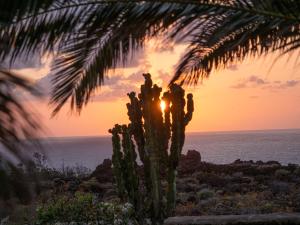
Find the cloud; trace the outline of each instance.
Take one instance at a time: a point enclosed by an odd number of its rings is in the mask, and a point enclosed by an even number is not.
[[[271,81],[264,79],[261,78],[255,75],[253,75],[247,78],[248,79],[241,80],[235,84],[230,87],[235,89],[252,88],[259,88],[271,90],[275,91],[285,89],[291,88],[295,87],[300,84],[300,80],[293,80],[281,81],[275,80],[277,81]]]
[[[128,93],[132,91],[138,91],[139,87],[140,86],[135,84],[141,84],[144,79],[142,75],[143,73],[140,69],[139,71],[132,73],[128,76],[126,76],[123,74],[119,74],[113,75],[105,79],[105,84],[98,89],[100,90],[95,92],[97,93],[90,99],[93,101],[112,101],[120,99],[126,98]],[[49,98],[51,94],[52,85],[51,81],[52,77],[51,72],[50,74],[41,78],[37,80],[35,84],[37,88],[43,92],[43,95]]]
[[[289,81],[285,81],[287,82],[283,84],[282,87],[285,88],[294,87],[298,85],[300,81],[298,80],[287,80]]]
[[[248,82],[252,82],[253,84],[258,86],[263,85],[268,83],[268,82],[254,75],[252,76],[250,76],[248,80]]]
[[[150,71],[152,66],[148,60],[147,53],[144,49],[140,49],[135,53],[133,58],[126,63],[125,67],[122,65],[118,65],[114,72],[110,71],[111,76],[105,77],[104,84],[95,93],[91,98],[92,101],[113,101],[121,99],[127,98],[127,93],[134,91],[139,91],[140,86],[144,80],[142,74]],[[36,81],[36,86],[41,90],[42,90],[44,95],[49,98],[51,94],[52,84],[52,76],[51,72],[46,76],[44,76]],[[152,75],[157,84],[166,87],[172,76],[167,72],[160,70]],[[166,51],[170,50],[170,45],[164,49],[155,49],[158,51]]]
[[[127,98],[127,93],[129,93],[133,91],[137,92],[138,91],[138,87],[135,85],[128,83],[121,83],[109,87],[108,89],[100,91],[99,94],[94,95],[91,99],[93,101],[98,101],[103,102],[120,100],[126,98]]]
[[[240,82],[236,84],[231,86],[231,88],[238,89],[246,88],[247,87],[247,83],[245,82]]]

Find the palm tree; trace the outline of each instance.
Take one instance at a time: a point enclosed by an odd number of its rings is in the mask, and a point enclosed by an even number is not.
[[[16,74],[4,67],[4,63],[0,63],[0,143],[1,147],[5,147],[0,149],[0,182],[1,186],[0,191],[0,199],[8,200],[12,197],[17,197],[22,201],[28,201],[31,196],[31,190],[24,172],[25,169],[27,176],[32,165],[31,160],[26,153],[25,150],[30,149],[41,149],[37,138],[41,127],[38,121],[22,102],[26,99],[18,97],[26,93],[26,92],[36,96],[40,96],[40,92],[36,89],[34,84],[27,79]],[[0,27],[7,26],[10,20],[9,16],[15,14],[13,13],[1,14],[0,19]],[[6,46],[6,42],[3,38],[0,43],[2,48]],[[22,171],[17,165],[17,163],[22,164]]]
[[[8,44],[0,52],[1,57],[11,56],[12,61],[21,56],[29,57],[33,54],[44,54],[50,52],[55,52],[55,58],[52,68],[54,74],[53,79],[53,89],[51,103],[54,107],[54,114],[58,112],[65,103],[70,99],[72,109],[76,109],[80,111],[96,88],[102,85],[108,70],[114,68],[120,63],[124,63],[134,54],[135,50],[142,48],[148,38],[163,34],[166,41],[174,40],[178,42],[186,41],[190,43],[185,55],[181,58],[174,76],[171,81],[191,84],[209,76],[213,69],[220,69],[242,60],[249,55],[256,56],[264,55],[278,50],[282,55],[297,49],[300,45],[300,1],[296,0],[164,0],[157,1],[139,0],[29,0],[25,1],[11,0],[8,7],[15,12],[10,24],[3,26],[0,36],[0,40],[5,40]]]

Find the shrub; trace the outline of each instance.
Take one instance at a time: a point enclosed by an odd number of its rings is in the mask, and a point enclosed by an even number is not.
[[[203,189],[198,192],[197,193],[198,198],[201,200],[206,200],[210,198],[214,197],[215,194],[214,191],[207,189]]]
[[[37,209],[37,213],[36,224],[53,224],[58,222],[65,223],[75,222],[78,223],[87,223],[92,222],[104,225],[109,225],[113,224],[124,225],[130,224],[132,225],[137,224],[135,218],[133,207],[128,203],[121,205],[109,203],[101,202],[97,202],[94,198],[92,194],[88,194],[76,193],[74,197],[70,198],[64,196],[57,199],[53,201],[46,205],[41,206]]]
[[[79,179],[87,177],[90,175],[91,171],[90,169],[81,165],[77,164],[73,166],[66,166],[63,164],[60,169],[50,167],[46,157],[44,154],[37,152],[36,151],[33,155],[34,168],[33,166],[34,171],[39,177],[43,179],[49,180],[56,178],[79,178]]]
[[[285,169],[279,169],[275,171],[275,175],[276,177],[281,179],[284,178],[286,178],[289,174],[290,176],[290,171],[289,171]]]

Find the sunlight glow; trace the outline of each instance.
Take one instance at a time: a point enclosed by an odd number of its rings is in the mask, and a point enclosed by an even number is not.
[[[164,101],[162,100],[161,99],[160,106],[162,111],[164,112],[166,107],[166,105]]]

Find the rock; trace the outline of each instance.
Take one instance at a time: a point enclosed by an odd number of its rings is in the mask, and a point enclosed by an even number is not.
[[[104,159],[103,163],[96,167],[96,169],[92,172],[91,177],[95,177],[100,183],[107,182],[108,182],[112,183],[113,181],[112,161],[109,159]]]
[[[180,161],[179,162],[179,166],[178,170],[179,174],[191,174],[196,171],[199,166],[199,165],[201,162],[201,156],[199,152],[195,150],[188,150],[187,154],[185,155],[181,155]]]

